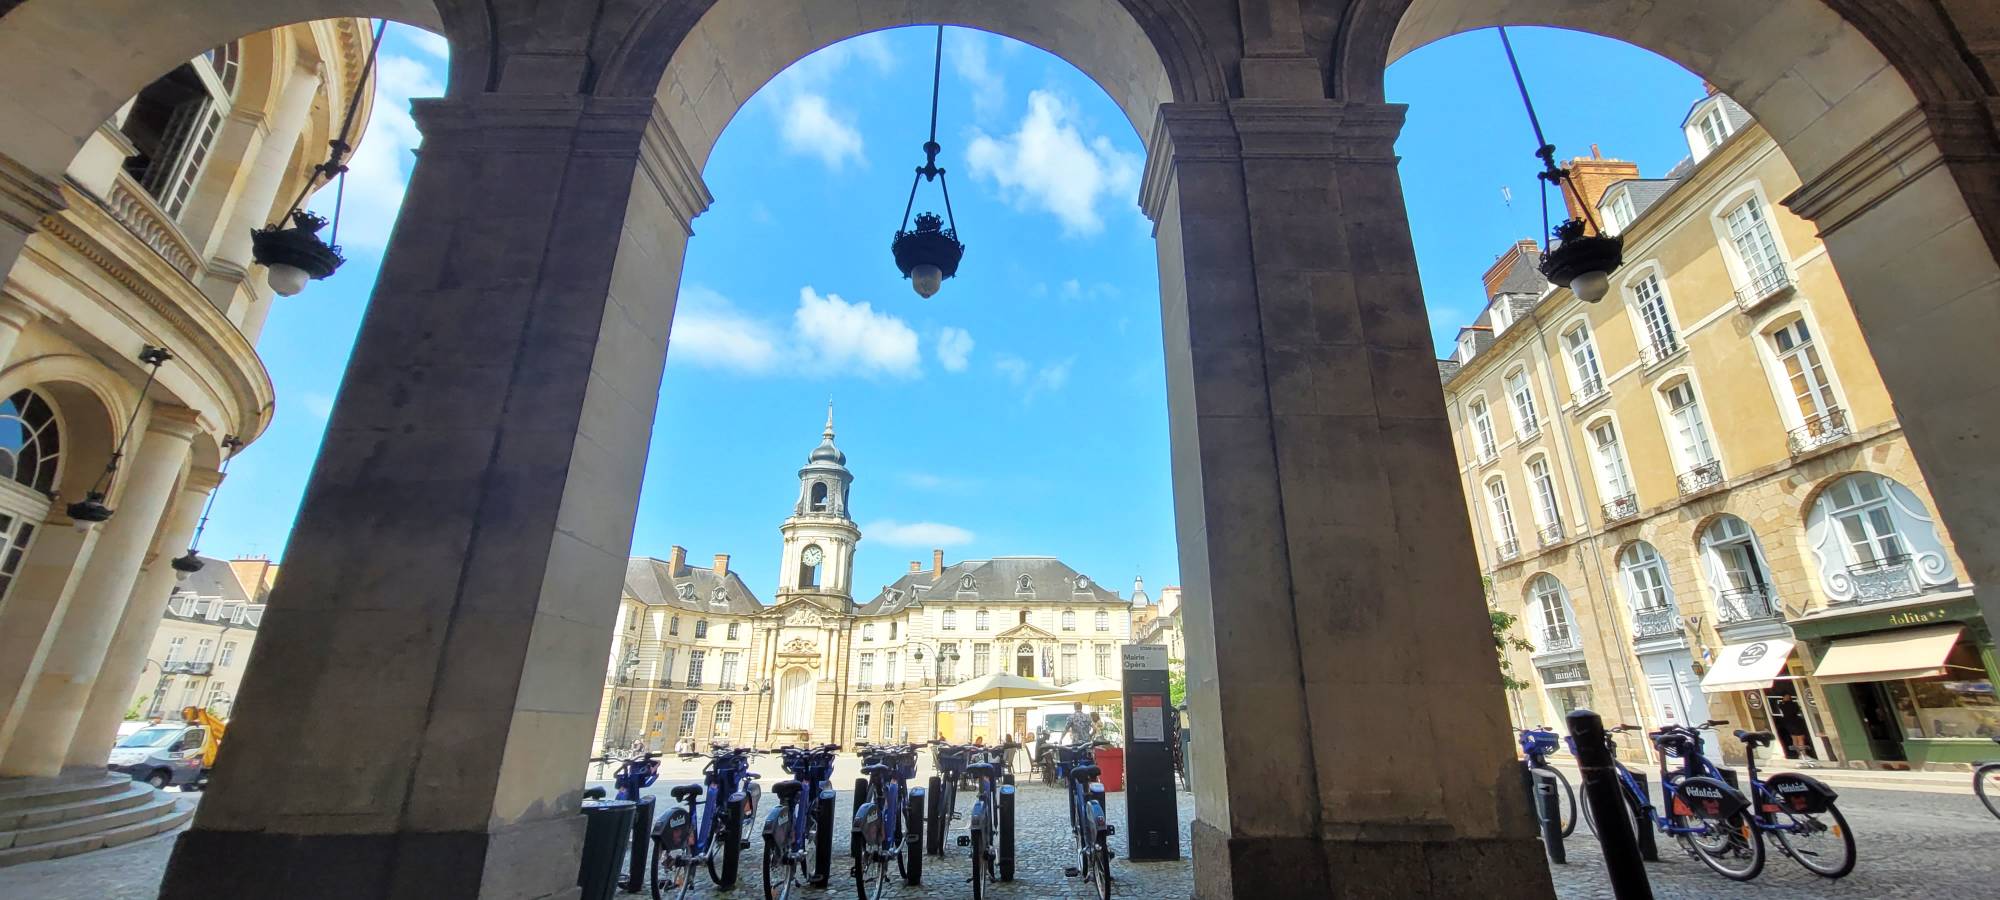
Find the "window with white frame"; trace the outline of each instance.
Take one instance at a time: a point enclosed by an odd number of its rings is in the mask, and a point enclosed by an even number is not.
[[[1526,471],[1537,505],[1537,511],[1541,522],[1545,529],[1553,529],[1559,536],[1562,520],[1559,502],[1546,456],[1537,456],[1527,462]]]
[[[1578,649],[1578,640],[1572,627],[1565,590],[1555,576],[1544,573],[1536,576],[1530,583],[1530,594],[1538,630],[1534,643],[1540,652],[1556,652]]]
[[[1468,414],[1473,429],[1477,454],[1480,460],[1490,459],[1497,455],[1496,441],[1489,408],[1483,399],[1474,399],[1468,405]]]
[[[867,740],[870,736],[871,704],[867,701],[860,701],[855,708],[855,737],[859,740]]]
[[[185,637],[175,636],[170,639],[164,661],[165,665],[170,666],[178,662],[185,645]]]
[[[1723,623],[1749,618],[1767,617],[1774,614],[1768,571],[1753,533],[1743,520],[1733,515],[1722,515],[1704,531],[1701,542],[1711,581],[1721,600]]]
[[[1078,648],[1076,644],[1071,643],[1061,645],[1061,654],[1060,683],[1066,684],[1077,680]]]
[[[858,683],[860,688],[865,690],[872,688],[873,682],[875,659],[875,654],[871,652],[860,653]]]
[[[1749,280],[1749,287],[1755,296],[1761,298],[1789,282],[1783,258],[1777,246],[1767,213],[1760,198],[1753,194],[1726,214],[1726,223],[1732,244]]]
[[[213,640],[205,638],[198,641],[192,662],[201,663],[210,661],[212,654]]]
[[[1110,616],[1108,611],[1100,610],[1094,614],[1094,630],[1100,632],[1108,632],[1110,629]]]
[[[1490,504],[1490,510],[1496,532],[1496,541],[1503,545],[1515,542],[1515,524],[1504,479],[1496,477],[1486,483]]]
[[[990,629],[990,615],[988,610],[982,609],[975,612],[975,621],[974,628],[978,631],[984,631]]]
[[[696,620],[693,637],[697,639],[706,639],[708,631],[708,623],[706,619]]]
[[[712,712],[712,734],[719,737],[729,735],[733,720],[733,701],[725,699],[717,702]]]
[[[944,631],[952,631],[956,630],[956,611],[951,609],[946,609],[940,612],[940,629]]]
[[[898,652],[891,651],[886,654],[884,682],[885,686],[892,688],[900,687],[901,683],[900,678]]]
[[[1636,611],[1666,609],[1673,602],[1663,561],[1654,546],[1644,541],[1637,541],[1626,548],[1619,556],[1620,571],[1630,605]]]
[[[1111,677],[1111,646],[1107,644],[1098,644],[1094,646],[1095,668],[1095,674],[1099,677]]]
[[[1645,332],[1645,337],[1656,359],[1676,352],[1679,348],[1678,336],[1670,319],[1663,289],[1658,280],[1657,273],[1649,272],[1633,284],[1634,304]]]
[[[119,127],[136,151],[124,162],[124,170],[156,201],[167,215],[177,219],[185,208],[211,150],[216,134],[230,109],[237,72],[238,46],[233,42],[187,62],[142,89],[132,100]]]
[[[1604,230],[1607,235],[1616,235],[1632,224],[1636,217],[1635,208],[1628,188],[1614,188],[1601,203],[1600,210],[1605,226]]]
[[[720,675],[720,686],[726,689],[732,689],[737,686],[737,677],[741,655],[735,651],[725,651],[722,655]]]
[[[1803,318],[1798,318],[1771,333],[1770,339],[1792,395],[1801,424],[1812,425],[1837,405],[1826,371],[1811,332]]]
[[[1891,513],[1889,499],[1880,476],[1864,474],[1845,477],[1831,485],[1822,495],[1828,512],[1840,530],[1850,563],[1865,564],[1897,559],[1907,555],[1907,545]]]
[[[1717,99],[1698,112],[1692,119],[1687,128],[1691,149],[1696,160],[1701,160],[1720,147],[1734,130],[1727,117],[1722,103]]]
[[[705,659],[705,651],[697,649],[690,651],[687,670],[686,685],[691,688],[701,686]]]
[[[1691,381],[1683,377],[1666,388],[1662,392],[1674,423],[1676,453],[1684,470],[1693,469],[1714,462],[1716,458],[1708,429]]]
[[[1532,389],[1526,368],[1510,373],[1505,380],[1507,393],[1511,401],[1518,434],[1523,436],[1532,435],[1539,430],[1539,420]]]
[[[726,639],[732,641],[739,639],[739,623],[732,622],[727,624],[726,633]]]
[[[1061,615],[1061,629],[1065,631],[1075,631],[1077,626],[1075,610],[1064,610]]]
[[[223,641],[221,647],[219,656],[217,661],[219,666],[228,666],[232,665],[235,654],[238,644],[236,641]]]
[[[697,700],[689,699],[683,703],[680,724],[680,731],[682,735],[693,735],[696,726],[699,710],[699,704]]]
[[[1563,334],[1563,345],[1570,360],[1572,376],[1578,401],[1604,392],[1603,373],[1595,346],[1587,325],[1579,324]]]
[[[896,736],[896,707],[894,703],[885,701],[881,707],[881,731],[884,741],[894,740]]]
[[[972,677],[976,678],[985,676],[990,672],[990,646],[981,642],[973,647],[973,663]]]
[[[1592,440],[1592,451],[1597,461],[1601,491],[1608,502],[1634,493],[1632,481],[1622,453],[1622,448],[1615,426],[1608,418],[1592,425],[1588,430]]]

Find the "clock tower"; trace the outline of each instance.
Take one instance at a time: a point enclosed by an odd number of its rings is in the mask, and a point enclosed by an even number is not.
[[[781,525],[783,549],[776,603],[781,606],[793,598],[805,598],[833,612],[845,614],[852,611],[852,561],[861,533],[851,517],[849,502],[852,475],[845,464],[845,455],[835,446],[832,408],[830,403],[821,442],[809,455],[807,463],[798,471],[800,486],[794,511]]]

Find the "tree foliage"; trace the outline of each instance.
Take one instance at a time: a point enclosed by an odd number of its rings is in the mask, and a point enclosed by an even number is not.
[[[1509,656],[1510,651],[1533,651],[1533,644],[1512,632],[1518,617],[1498,609],[1489,608],[1493,636],[1504,685],[1508,690],[1520,690],[1531,688],[1530,684],[1514,677]]]

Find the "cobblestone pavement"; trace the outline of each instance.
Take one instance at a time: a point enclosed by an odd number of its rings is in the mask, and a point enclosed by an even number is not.
[[[1660,861],[1647,866],[1657,898],[1970,898],[2000,896],[2000,825],[1968,791],[1948,793],[1842,788],[1841,803],[1858,835],[1859,863],[1852,876],[1832,882],[1811,875],[1773,850],[1759,879],[1747,885],[1726,881],[1664,841]],[[168,834],[123,847],[68,859],[0,869],[0,897],[8,900],[152,900],[174,838]],[[1068,834],[1061,792],[1035,784],[1021,784],[1017,809],[1018,857],[1016,881],[995,886],[991,897],[1039,900],[1087,896],[1082,887],[1062,875],[1068,859]],[[1185,898],[1191,896],[1191,869],[1188,861],[1133,863],[1125,859],[1125,836],[1113,837],[1115,896],[1123,898]],[[1582,828],[1568,841],[1569,863],[1552,867],[1560,900],[1612,897],[1594,839]],[[892,898],[968,898],[966,851],[952,845],[947,856],[927,858],[923,887],[897,887],[889,893]],[[836,877],[828,891],[806,891],[805,900],[853,896],[845,864],[845,829],[836,833]],[[720,897],[755,897],[760,877],[754,844],[742,871],[743,886]],[[1183,854],[1192,810],[1191,796],[1179,794]],[[1123,794],[1112,794],[1109,815],[1124,830]],[[843,790],[836,809],[837,823],[850,814],[851,796]],[[662,778],[661,789],[677,781]]]

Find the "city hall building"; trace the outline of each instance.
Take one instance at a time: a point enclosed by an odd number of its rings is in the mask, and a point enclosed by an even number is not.
[[[673,546],[668,559],[634,558],[629,563],[606,678],[595,746],[624,749],[637,739],[658,750],[690,737],[700,748],[715,740],[762,746],[807,741],[925,740],[940,733],[958,739],[1028,733],[1033,726],[1027,710],[956,708],[929,702],[939,689],[1002,670],[1060,685],[1091,677],[1119,678],[1118,648],[1132,640],[1134,603],[1054,557],[1000,557],[947,563],[940,549],[858,602],[853,557],[863,534],[851,516],[852,473],[836,444],[830,414],[821,439],[799,471],[796,503],[780,526],[780,580],[768,605],[730,567],[730,556],[717,554],[708,568],[689,563],[685,549]]]

